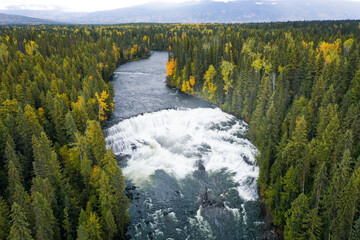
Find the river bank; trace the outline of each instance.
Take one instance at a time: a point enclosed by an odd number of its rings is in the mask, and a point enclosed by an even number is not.
[[[246,123],[222,111],[211,104],[180,92],[167,86],[165,82],[165,65],[168,59],[168,52],[154,52],[150,58],[124,64],[115,70],[113,82],[115,94],[113,115],[105,129],[107,147],[112,147],[119,161],[126,179],[126,192],[131,201],[129,212],[131,217],[126,235],[132,239],[162,239],[166,238],[177,239],[262,239],[267,226],[262,218],[256,181],[258,169],[255,163],[255,147],[244,136],[247,130]]]
[[[261,211],[261,217],[266,221],[267,225],[267,230],[264,232],[263,239],[276,240],[283,240],[284,238],[283,233],[284,235],[284,229],[281,228],[275,225],[274,225],[272,216],[270,210],[266,204],[262,196],[259,194],[259,200]],[[166,83],[169,87],[181,92],[184,94],[188,95],[203,101],[207,101],[207,99],[203,98],[197,94],[191,94],[184,92],[179,88],[177,86],[173,86],[169,80],[168,76],[166,79]],[[212,103],[210,103],[219,108],[223,111],[234,116],[234,117],[239,118],[239,116],[233,115],[235,114],[231,112],[227,112],[221,105],[217,105]],[[248,134],[247,134],[243,136],[247,138],[248,138],[249,142],[252,139],[248,137]],[[242,120],[248,124],[249,124],[249,122],[245,120]],[[261,192],[261,189],[259,189],[259,193]]]

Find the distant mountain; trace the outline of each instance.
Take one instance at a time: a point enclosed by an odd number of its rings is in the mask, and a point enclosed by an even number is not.
[[[29,10],[21,8],[10,8],[1,12],[48,19],[77,24],[111,24],[135,22],[182,23],[236,23],[282,21],[309,20],[328,20],[351,19],[360,19],[360,2],[342,0],[308,0],[242,0],[227,2],[217,2],[210,0],[202,0],[204,1],[180,3],[169,3],[157,2],[131,7],[112,10],[87,13],[81,13],[67,12],[59,10]]]
[[[59,22],[51,20],[47,20],[43,19],[29,17],[17,15],[7,14],[0,13],[0,25],[22,25],[26,24],[27,25],[46,24],[58,24]]]

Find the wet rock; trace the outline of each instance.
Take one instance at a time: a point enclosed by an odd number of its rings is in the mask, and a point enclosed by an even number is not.
[[[201,197],[201,207],[205,208],[207,207],[214,206],[212,207],[224,208],[224,202],[219,198],[217,198],[211,194],[210,195],[207,188],[204,193]]]
[[[198,170],[201,171],[205,171],[206,170],[204,165],[201,163],[199,163],[198,166]]]

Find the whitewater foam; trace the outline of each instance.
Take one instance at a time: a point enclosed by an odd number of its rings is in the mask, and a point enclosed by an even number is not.
[[[245,200],[254,200],[258,197],[256,181],[259,170],[255,163],[256,148],[246,139],[241,137],[247,130],[247,125],[243,122],[217,108],[199,108],[195,109],[177,109],[163,110],[158,112],[148,113],[127,119],[113,126],[105,131],[107,147],[112,147],[115,154],[130,156],[123,170],[124,175],[140,186],[158,169],[163,170],[177,178],[182,178],[198,169],[200,161],[206,171],[213,172],[225,169],[233,173],[233,180],[239,184],[237,188],[240,196]]]

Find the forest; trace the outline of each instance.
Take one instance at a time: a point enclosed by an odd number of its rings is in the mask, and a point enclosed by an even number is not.
[[[149,40],[161,37],[145,34],[154,32],[151,27],[127,26],[94,27],[90,26],[38,26],[1,26],[0,37],[0,180],[0,239],[121,239],[129,217],[127,211],[130,202],[124,193],[125,184],[124,178],[111,150],[105,149],[105,140],[102,128],[113,109],[113,88],[110,80],[117,65],[149,55],[150,44],[154,48],[158,47]]]
[[[252,24],[143,24],[100,26],[67,26],[63,25],[5,26],[0,28],[0,239],[123,239],[128,217],[129,200],[124,193],[125,179],[110,148],[106,150],[103,129],[113,109],[113,88],[111,79],[116,67],[120,64],[149,56],[151,50],[168,50],[167,83],[186,93],[201,98],[246,121],[249,125],[248,138],[252,140],[258,150],[257,162],[260,168],[258,181],[261,197],[268,207],[275,225],[284,229],[284,239],[360,239],[360,55],[360,25],[358,21],[325,21]]]
[[[225,111],[245,120],[249,125],[249,136],[259,151],[257,161],[261,171],[258,180],[261,196],[272,215],[274,224],[283,229],[285,239],[360,239],[360,115],[360,60],[359,55],[360,25],[358,21],[326,21],[324,22],[311,22],[277,23],[262,24],[189,26],[170,43],[173,54],[167,65],[167,80],[170,85],[217,105]]]

